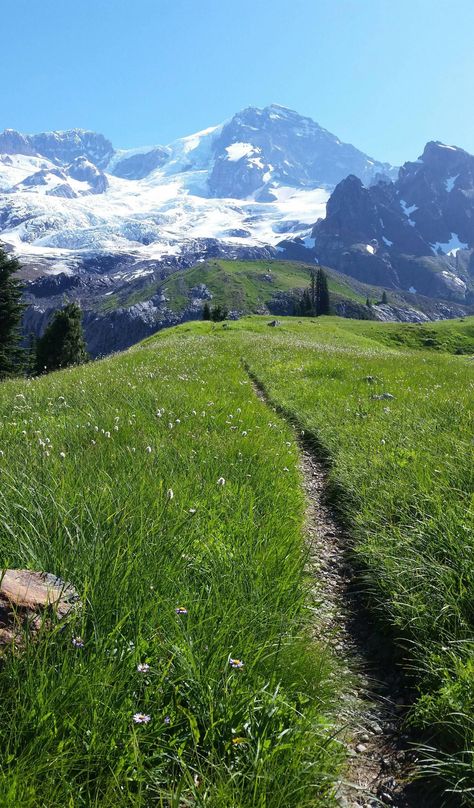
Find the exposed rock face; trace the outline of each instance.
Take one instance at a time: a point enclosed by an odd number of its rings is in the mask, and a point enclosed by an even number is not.
[[[398,198],[405,202],[405,206],[412,209],[410,216],[415,228],[428,244],[448,244],[454,232],[460,242],[474,247],[474,157],[460,148],[445,145],[438,142],[428,142],[419,161],[406,163],[400,170],[397,184]]]
[[[34,135],[24,135],[14,130],[6,129],[0,136],[0,153],[7,154],[41,155],[59,164],[68,164],[78,157],[85,157],[99,167],[105,167],[114,153],[113,145],[102,134],[80,129],[42,133]]]
[[[314,252],[321,262],[364,281],[388,287],[413,290],[425,295],[471,302],[474,292],[474,277],[472,255],[474,244],[474,157],[461,149],[433,142],[428,144],[419,160],[402,166],[396,183],[383,180],[366,188],[358,177],[349,176],[336,187],[327,204],[327,218],[316,223],[312,231],[315,242]]]
[[[34,153],[39,154],[55,162],[63,164],[70,163],[79,157],[84,157],[100,168],[105,168],[114,153],[112,143],[102,135],[94,132],[81,129],[75,129],[66,131],[41,133],[36,135],[27,136]]]
[[[237,114],[223,128],[219,138],[214,143],[215,161],[209,180],[210,193],[214,196],[230,196],[244,198],[261,188],[262,200],[271,198],[271,188],[282,185],[296,187],[317,187],[332,186],[350,173],[356,174],[365,182],[372,180],[377,172],[389,173],[394,170],[390,165],[376,162],[349,144],[345,144],[311,119],[277,105],[272,105],[263,109],[250,107]]]
[[[127,179],[133,179],[137,180],[142,179],[155,170],[163,166],[170,154],[170,150],[165,147],[157,146],[149,151],[129,156],[117,161],[113,167],[112,172],[115,176]]]
[[[33,155],[36,153],[34,148],[28,135],[24,135],[12,129],[5,129],[0,135],[0,153],[9,155],[12,154]]]
[[[78,181],[88,183],[90,189],[90,193],[99,194],[104,193],[108,187],[108,181],[106,175],[93,164],[84,157],[82,156],[76,158],[67,168],[67,175]]]

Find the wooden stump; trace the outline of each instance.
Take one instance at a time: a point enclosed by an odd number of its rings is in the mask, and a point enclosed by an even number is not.
[[[6,570],[0,573],[0,648],[13,644],[22,646],[24,642],[25,634],[36,635],[43,626],[51,626],[54,618],[61,621],[79,605],[79,596],[73,587],[52,574],[27,570]]]

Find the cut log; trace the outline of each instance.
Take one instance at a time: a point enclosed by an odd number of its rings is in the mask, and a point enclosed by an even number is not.
[[[4,570],[0,575],[0,647],[14,643],[22,646],[26,631],[31,635],[37,634],[41,627],[51,625],[54,618],[61,620],[71,613],[79,604],[79,596],[74,588],[52,574],[27,570]]]

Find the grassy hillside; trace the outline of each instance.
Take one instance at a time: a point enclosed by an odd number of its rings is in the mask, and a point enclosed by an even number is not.
[[[410,717],[411,725],[426,732],[427,743],[433,746],[432,770],[445,781],[447,788],[462,792],[465,805],[473,804],[474,777],[472,751],[474,740],[474,605],[473,457],[474,367],[469,357],[440,353],[440,346],[455,353],[473,350],[473,319],[429,325],[430,343],[413,341],[418,327],[328,319],[302,322],[289,318],[278,329],[268,329],[263,321],[253,320],[228,325],[225,340],[235,339],[235,346],[276,405],[310,435],[331,464],[330,483],[334,504],[352,530],[355,555],[376,612],[390,627],[400,649],[400,657],[418,694]],[[415,344],[415,351],[404,348]]]
[[[230,310],[254,311],[268,303],[276,291],[286,292],[307,287],[309,283],[311,267],[297,262],[261,261],[234,261],[214,260],[193,268],[182,275],[175,275],[165,286],[171,299],[179,302],[192,288],[200,283],[204,283],[210,290],[216,303],[226,306]],[[328,270],[330,291],[335,295],[363,303],[367,300],[354,290],[348,279]]]
[[[25,652],[5,655],[0,671],[2,697],[0,803],[7,807],[207,805],[213,808],[329,808],[341,755],[334,709],[344,690],[324,642],[314,643],[319,610],[312,608],[304,570],[303,505],[292,419],[312,437],[331,463],[330,482],[333,501],[353,532],[355,555],[375,610],[391,630],[417,693],[410,721],[427,732],[441,786],[463,791],[463,804],[472,806],[474,721],[472,426],[474,365],[467,356],[451,355],[472,345],[472,321],[430,325],[437,345],[413,344],[412,330],[396,325],[404,339],[394,341],[392,326],[328,318],[313,321],[285,318],[279,328],[267,328],[268,317],[228,323],[190,323],[154,336],[127,353],[33,381],[6,382],[0,386],[0,552],[2,566],[48,570],[75,584],[84,606],[76,621],[43,637],[36,648],[27,640]],[[275,413],[254,395],[246,364],[285,416]],[[134,724],[134,713],[150,715],[149,724]],[[232,667],[231,659],[243,659],[243,667]],[[72,645],[79,635],[85,646]]]
[[[176,312],[183,311],[189,304],[192,289],[204,284],[212,294],[214,302],[232,310],[255,313],[272,304],[275,297],[282,293],[289,296],[309,285],[310,273],[314,266],[295,261],[256,260],[248,261],[216,260],[204,261],[186,270],[178,270],[163,280],[150,282],[136,281],[130,283],[119,295],[101,299],[100,305],[103,310],[130,305],[147,300],[161,292],[168,298],[170,308]],[[325,268],[333,303],[348,301],[365,307],[367,296],[373,301],[380,301],[384,290],[380,287],[370,286],[330,268]],[[407,306],[406,294],[390,292],[390,300],[396,305]],[[424,310],[428,301],[418,298],[410,303]]]
[[[264,260],[246,261],[216,260],[202,262],[188,269],[176,271],[164,280],[147,283],[140,282],[123,298],[103,301],[105,307],[112,308],[118,305],[129,305],[146,300],[162,291],[169,300],[170,307],[177,312],[182,311],[189,303],[191,296],[191,290],[201,284],[205,284],[213,296],[213,302],[224,306],[229,310],[233,309],[246,312],[255,312],[267,306],[277,292],[290,293],[308,286],[312,267],[300,262]],[[333,270],[327,269],[330,289],[336,300],[343,299],[365,304],[367,295],[375,293],[373,289]]]
[[[387,346],[397,347],[404,347],[412,349],[432,350],[457,354],[474,354],[474,318],[472,317],[426,324],[410,324],[386,323],[382,328],[375,322],[366,323],[364,327],[360,327],[358,333],[362,333]]]
[[[332,805],[329,789],[341,751],[331,739],[331,714],[334,686],[331,659],[309,639],[301,537],[302,501],[292,430],[256,399],[234,348],[191,333],[183,346],[180,333],[169,332],[159,347],[149,346],[85,367],[28,382],[8,382],[0,386],[0,554],[2,566],[50,571],[75,584],[85,607],[77,621],[42,638],[38,650],[27,642],[26,653],[6,655],[0,669],[0,691],[2,695],[0,805],[9,807],[132,806],[204,804],[219,807]],[[142,712],[151,717],[148,724],[134,725],[132,715]],[[244,661],[242,669],[229,664],[234,657]],[[85,641],[83,649],[72,644],[78,635]],[[136,669],[143,662],[151,666],[147,674]]]

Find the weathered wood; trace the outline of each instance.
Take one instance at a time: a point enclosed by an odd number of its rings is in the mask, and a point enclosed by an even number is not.
[[[51,625],[53,618],[64,619],[79,603],[79,597],[74,588],[55,576],[48,573],[25,570],[4,570],[0,575],[0,647],[13,643],[22,645],[26,633],[37,634],[41,627]]]

